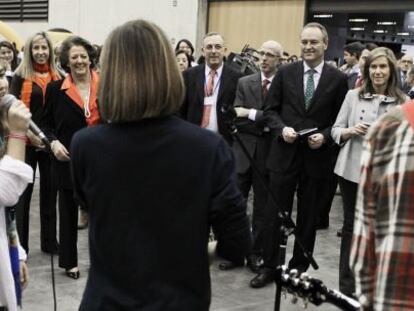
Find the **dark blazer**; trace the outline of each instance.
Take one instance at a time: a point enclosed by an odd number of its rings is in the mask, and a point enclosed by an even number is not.
[[[270,87],[265,110],[265,116],[268,120],[268,124],[272,131],[272,143],[267,164],[268,168],[276,172],[286,172],[298,163],[298,152],[303,156],[303,164],[309,175],[316,177],[324,177],[333,171],[332,162],[333,142],[331,136],[331,128],[335,121],[347,91],[347,76],[338,70],[326,64],[324,66],[308,112],[305,108],[304,99],[303,77],[304,73],[303,62],[297,62],[280,68]],[[291,127],[298,131],[305,129],[316,128],[323,134],[326,142],[321,148],[313,150],[308,147],[306,140],[297,139],[293,144],[286,143],[281,136],[282,130],[285,126]]]
[[[41,119],[43,114],[44,102],[44,97],[43,92],[40,86],[33,82],[31,98],[30,99],[30,111],[32,115],[32,119],[35,123],[39,123]],[[10,94],[14,95],[16,98],[21,99],[21,91],[23,83],[26,80],[17,74],[15,74],[12,79],[10,87]]]
[[[211,224],[218,241],[218,254],[231,261],[242,262],[250,246],[250,236],[244,200],[237,187],[233,155],[227,144],[217,135],[175,117],[166,117],[122,124],[102,125],[81,130],[73,137],[71,149],[75,192],[79,200],[89,211],[90,221],[89,241],[91,266],[85,291],[80,308],[88,311],[99,310],[204,311],[209,309],[211,295],[207,243]]]
[[[347,80],[348,78],[348,89],[350,90],[355,88],[356,80],[357,82],[358,78],[359,73],[357,72],[353,72],[355,73],[349,74]]]
[[[190,68],[183,73],[186,90],[184,101],[181,107],[180,114],[181,117],[186,120],[197,125],[200,125],[202,120],[204,105],[205,66],[205,64]],[[224,107],[232,106],[234,101],[238,79],[243,75],[235,71],[225,64],[224,63],[219,89],[217,101],[217,113],[218,131],[228,142],[232,141],[231,135],[225,123],[226,121],[221,109],[224,105]]]
[[[58,139],[69,151],[72,138],[75,132],[87,126],[83,110],[61,88],[64,79],[48,83],[45,99],[45,109],[39,125],[51,141]],[[54,161],[53,162],[55,180],[59,189],[71,189],[72,185],[70,171],[70,166],[69,162],[58,161],[55,157],[53,157]]]
[[[248,151],[251,156],[255,155],[256,148],[267,148],[268,135],[264,131],[266,123],[263,115],[264,109],[264,101],[262,91],[261,72],[240,78],[237,87],[236,98],[234,104],[235,107],[243,107],[249,109],[256,109],[257,111],[255,122],[247,118],[237,118],[235,123],[241,138]],[[236,159],[237,173],[245,173],[251,164],[241,148],[240,144],[236,141],[232,146]]]

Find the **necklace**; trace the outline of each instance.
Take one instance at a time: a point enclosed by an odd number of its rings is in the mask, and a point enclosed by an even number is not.
[[[84,103],[84,114],[86,118],[89,118],[91,114],[89,105],[90,95],[90,83],[88,86],[88,91],[87,93],[84,97],[85,102]]]
[[[91,90],[90,85],[90,81],[89,83],[87,88],[81,88],[80,85],[77,85],[78,90],[84,102],[84,114],[86,118],[89,118],[91,115],[89,103],[90,99],[90,94]]]

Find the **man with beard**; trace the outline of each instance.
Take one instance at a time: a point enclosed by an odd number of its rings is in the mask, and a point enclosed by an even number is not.
[[[308,252],[312,253],[314,247],[319,203],[325,201],[326,189],[333,171],[331,129],[347,91],[347,76],[338,70],[324,63],[324,53],[328,45],[328,35],[325,27],[318,23],[308,23],[304,28],[301,35],[301,47],[303,61],[294,63],[281,67],[270,87],[264,114],[268,121],[272,141],[267,166],[270,171],[270,187],[274,192],[277,200],[276,205],[269,199],[266,210],[264,265],[259,274],[250,282],[250,286],[256,288],[262,287],[274,280],[274,271],[279,262],[280,227],[281,223],[277,216],[277,208],[281,208],[291,214],[294,195],[297,189],[297,233],[305,248]],[[302,272],[307,270],[309,263],[295,240],[293,256],[289,263],[289,268],[295,268]],[[304,130],[312,130],[309,134],[305,135]]]
[[[241,138],[249,153],[254,160],[262,176],[267,179],[267,172],[265,164],[268,153],[270,140],[269,131],[263,116],[265,99],[271,83],[276,73],[283,52],[282,47],[277,41],[265,41],[259,50],[261,72],[240,78],[237,89],[236,98],[234,105],[237,116],[236,123]],[[259,271],[263,255],[263,227],[267,194],[256,173],[252,168],[249,160],[236,140],[233,146],[236,159],[236,164],[238,176],[238,185],[246,200],[251,187],[253,187],[254,195],[252,219],[252,225],[253,247],[252,252],[247,259],[248,265],[254,273]]]

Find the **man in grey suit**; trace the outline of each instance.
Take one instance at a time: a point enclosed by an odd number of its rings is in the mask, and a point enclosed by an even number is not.
[[[239,79],[234,105],[237,115],[236,124],[243,142],[259,169],[262,176],[267,180],[267,176],[265,164],[269,148],[270,140],[269,131],[265,123],[263,116],[265,97],[278,67],[282,53],[282,47],[277,41],[265,41],[260,48],[260,73],[253,74]],[[261,264],[263,247],[263,232],[264,214],[267,197],[265,189],[261,184],[256,174],[252,169],[250,162],[238,143],[236,141],[233,146],[233,150],[235,154],[238,177],[238,186],[246,199],[252,186],[254,193],[252,224],[253,245],[252,252],[246,261],[253,272],[258,272]]]

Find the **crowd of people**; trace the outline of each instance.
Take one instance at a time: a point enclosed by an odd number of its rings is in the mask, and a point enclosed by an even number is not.
[[[290,56],[276,40],[265,41],[257,51],[258,73],[244,76],[225,61],[227,50],[224,38],[219,32],[209,32],[203,38],[200,58],[195,62],[196,49],[188,39],[179,40],[174,50],[162,30],[150,22],[139,20],[126,23],[112,31],[105,43],[101,58],[100,49],[78,36],[71,36],[54,47],[46,32],[39,32],[27,39],[20,65],[15,47],[7,41],[0,41],[0,98],[9,92],[19,100],[9,105],[0,104],[1,157],[0,162],[0,258],[6,265],[0,265],[0,305],[14,311],[21,300],[20,288],[27,285],[25,258],[29,255],[29,216],[35,170],[39,167],[40,189],[41,251],[59,255],[59,264],[67,277],[75,280],[80,277],[77,258],[78,208],[89,217],[90,271],[80,310],[208,310],[211,297],[207,244],[212,231],[217,242],[216,252],[222,259],[218,269],[227,270],[246,265],[255,273],[250,282],[251,288],[261,288],[274,281],[276,267],[285,260],[278,246],[283,240],[281,229],[285,226],[279,214],[292,215],[295,194],[297,199],[297,238],[309,254],[313,253],[317,230],[329,227],[329,212],[338,184],[343,202],[343,226],[340,235],[339,286],[341,293],[359,299],[365,310],[414,310],[413,286],[403,280],[414,274],[411,245],[414,240],[411,179],[414,163],[410,151],[413,145],[414,105],[409,100],[414,97],[414,67],[411,55],[400,55],[398,60],[390,49],[373,44],[349,43],[344,48],[345,65],[338,67],[324,58],[330,40],[325,27],[318,23],[305,24],[300,37],[301,57]],[[288,268],[305,272],[311,264],[296,240]],[[30,118],[42,128],[51,143],[51,151],[27,127]],[[252,216],[249,223],[245,210],[251,189],[254,195]],[[241,143],[233,138],[233,127],[238,129]],[[59,235],[56,229],[56,206],[59,210]],[[266,184],[275,195],[268,196]]]

